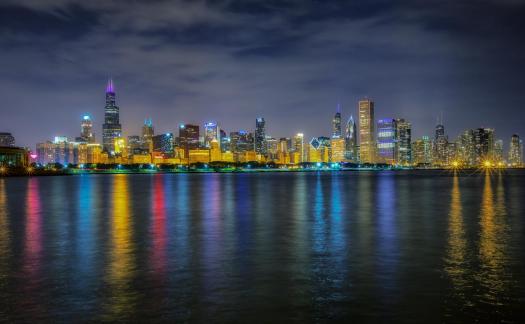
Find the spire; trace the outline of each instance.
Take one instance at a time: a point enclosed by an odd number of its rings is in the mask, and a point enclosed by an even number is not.
[[[338,103],[336,109],[336,113],[341,113],[341,105],[342,104]]]
[[[113,80],[110,78],[109,77],[106,89],[106,93],[114,93],[114,89]]]

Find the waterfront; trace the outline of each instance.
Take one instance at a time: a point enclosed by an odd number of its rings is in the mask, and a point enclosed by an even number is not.
[[[523,313],[525,282],[525,208],[522,198],[525,194],[525,171],[514,170],[506,172],[480,173],[457,177],[447,171],[243,173],[102,175],[82,175],[67,177],[0,178],[0,321],[29,320],[104,320],[258,322],[327,320],[435,322],[518,321]]]

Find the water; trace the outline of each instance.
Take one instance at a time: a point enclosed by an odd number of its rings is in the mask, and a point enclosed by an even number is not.
[[[525,172],[480,174],[458,177],[441,172],[358,173],[353,172],[315,173],[94,175],[0,179],[0,321],[107,321],[252,322],[350,320],[357,322],[451,322],[498,321],[521,322],[525,311]]]

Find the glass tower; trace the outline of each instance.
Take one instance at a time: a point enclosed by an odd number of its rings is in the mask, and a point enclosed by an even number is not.
[[[266,134],[265,129],[265,119],[260,117],[256,119],[255,138],[255,150],[256,154],[259,154],[265,156],[267,155]]]
[[[119,108],[116,104],[114,86],[111,78],[108,82],[106,90],[105,121],[103,125],[103,147],[104,151],[114,155],[115,151],[115,138],[121,137],[122,132],[122,128],[119,119]]]

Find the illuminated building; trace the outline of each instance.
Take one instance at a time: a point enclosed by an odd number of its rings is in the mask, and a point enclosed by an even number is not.
[[[374,102],[369,99],[364,99],[359,101],[358,107],[359,111],[359,131],[360,153],[360,161],[363,163],[376,163],[376,145],[375,134],[374,111]]]
[[[128,154],[127,146],[125,138],[119,137],[115,138],[114,139],[114,154],[121,157],[126,157],[129,155]]]
[[[115,150],[114,143],[115,145],[115,138],[120,138],[122,134],[122,128],[119,119],[119,108],[116,104],[114,87],[113,82],[111,79],[108,82],[106,90],[105,121],[103,125],[103,149],[110,154],[114,154]]]
[[[131,158],[131,163],[134,164],[150,164],[152,160],[151,159],[151,155],[149,154],[133,154]]]
[[[77,146],[78,153],[77,154],[77,161],[75,161],[79,164],[84,164],[88,163],[88,156],[87,147],[87,143],[78,143]]]
[[[458,138],[456,141],[456,148],[457,152],[456,156],[456,160],[465,166],[474,166],[477,164],[476,159],[476,155],[474,134],[474,130],[465,130]]]
[[[346,124],[345,133],[345,159],[351,162],[358,162],[357,155],[357,131],[356,124],[354,120],[352,114]]]
[[[210,150],[208,149],[192,149],[190,150],[189,151],[189,163],[209,163],[210,161]]]
[[[240,156],[245,152],[249,151],[253,151],[254,145],[254,138],[252,134],[242,130],[236,132],[230,132],[230,138],[231,142],[230,146],[233,153],[236,161],[241,161],[239,160],[244,159]],[[255,159],[251,161],[255,161]]]
[[[510,142],[508,156],[508,161],[511,166],[516,167],[522,166],[523,160],[523,146],[522,141],[518,135],[517,134],[513,134]]]
[[[102,156],[102,148],[100,144],[92,143],[88,144],[87,145],[87,163],[93,164],[102,163],[106,163],[107,161],[107,155],[105,155],[105,160]]]
[[[279,143],[277,139],[273,138],[266,138],[267,150],[267,155],[269,160],[277,160],[278,158]]]
[[[199,149],[199,126],[190,124],[181,124],[179,127],[179,143],[180,147],[184,148],[187,157],[189,149]]]
[[[217,138],[213,138],[210,142],[210,161],[212,162],[217,161],[221,161],[222,159],[221,148],[220,150],[219,141],[218,142]]]
[[[217,123],[213,122],[209,122],[204,124],[204,145],[205,147],[210,148],[210,144],[213,139],[215,139],[218,141],[220,140],[220,132]],[[217,142],[218,146],[220,142]]]
[[[227,135],[225,131],[221,129],[219,129],[219,133],[220,135],[219,139],[218,139],[220,143],[220,147],[222,152],[230,151],[231,150],[230,145],[230,139]]]
[[[306,158],[304,144],[304,134],[302,133],[298,133],[294,136],[293,141],[293,148],[294,152],[298,154],[298,158],[293,162],[296,163],[306,162]]]
[[[316,163],[319,162],[330,162],[330,139],[326,137],[313,137],[309,144],[308,155],[308,162]]]
[[[503,156],[503,140],[495,140],[494,144],[494,148],[493,159],[495,163],[502,163],[504,159]]]
[[[90,143],[95,143],[95,137],[93,131],[93,126],[91,118],[89,115],[84,115],[82,119],[81,126],[81,131],[80,136],[81,137],[77,138],[77,142]]]
[[[166,133],[164,134],[156,135],[152,137],[153,143],[153,152],[160,153],[161,153],[166,157],[174,157],[174,144],[173,133]]]
[[[130,155],[139,154],[149,153],[149,151],[145,149],[142,141],[140,136],[136,135],[132,135],[127,137],[128,152]]]
[[[8,166],[25,167],[29,165],[28,157],[28,153],[25,149],[17,147],[11,146],[2,146],[0,149],[0,166]]]
[[[287,138],[281,138],[279,139],[277,157],[279,165],[280,164],[289,164],[290,162],[288,146],[289,139]]]
[[[42,143],[36,143],[37,162],[43,165],[56,162],[55,161],[55,147],[54,143],[53,143],[49,141]]]
[[[225,151],[227,152],[223,152],[221,156],[223,162],[234,162],[234,156],[232,152],[230,151]]]
[[[3,132],[1,132],[0,135],[0,147],[14,147],[15,143],[15,139],[12,135],[11,133]]]
[[[396,160],[396,131],[397,129],[396,124],[396,120],[392,119],[380,119],[377,124],[378,130],[377,138],[378,156],[381,162],[389,164],[395,164]]]
[[[341,118],[341,107],[338,103],[336,112],[332,120],[332,138],[340,138],[342,137]]]
[[[433,164],[441,166],[447,165],[448,154],[447,149],[448,143],[448,139],[445,135],[445,131],[444,127],[441,122],[436,126],[435,133],[434,145]]]
[[[343,162],[345,159],[345,139],[341,137],[337,138],[331,138],[330,140],[331,156],[331,162]]]
[[[396,122],[396,163],[402,165],[410,165],[412,162],[412,157],[411,134],[411,124],[404,119],[397,119]]]
[[[237,154],[237,158],[236,161],[241,162],[255,162],[256,160],[256,152],[252,150],[248,150],[250,151],[244,151],[240,153]]]
[[[413,160],[413,164],[417,166],[430,166],[432,162],[432,147],[430,139],[428,136],[423,136],[422,138],[415,141],[412,145]]]
[[[476,154],[476,163],[479,165],[483,164],[486,161],[493,161],[494,151],[494,130],[489,128],[478,128],[473,131],[474,135],[474,147]]]
[[[151,118],[144,120],[144,124],[142,128],[142,140],[141,138],[142,146],[143,150],[145,150],[150,153],[154,152],[153,151],[153,143],[154,129]]]
[[[453,142],[449,142],[447,145],[447,165],[452,165],[452,163],[457,162],[459,161],[458,148],[457,150],[458,146],[457,143]]]
[[[260,118],[256,118],[255,137],[255,152],[258,154],[265,156],[267,155],[266,135],[265,126],[265,122],[264,118],[258,117]]]

